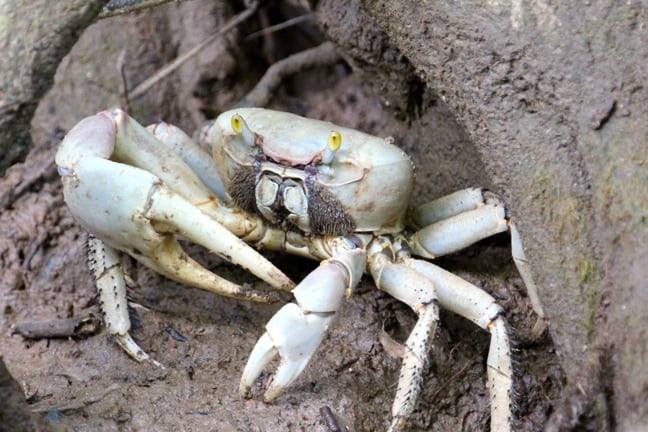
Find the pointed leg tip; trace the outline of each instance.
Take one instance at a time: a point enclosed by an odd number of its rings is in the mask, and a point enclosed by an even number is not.
[[[543,317],[538,317],[538,318],[531,331],[532,337],[536,340],[537,340],[541,339],[547,330],[548,329],[548,325],[546,319]]]
[[[149,357],[148,362],[152,364],[153,366],[162,370],[165,370],[165,367],[159,362]]]
[[[239,394],[242,398],[247,399],[251,399],[252,395],[251,386],[245,385],[246,384],[241,384],[239,388]]]
[[[264,394],[263,398],[263,402],[267,404],[270,404],[274,402],[277,398],[283,394],[283,390],[279,391],[275,390],[273,391],[269,390]]]
[[[149,361],[151,359],[146,352],[140,348],[135,341],[131,338],[130,334],[127,333],[123,335],[118,334],[114,335],[116,341],[122,348],[127,354],[140,363],[145,361]]]
[[[284,282],[279,287],[279,289],[287,292],[291,292],[295,287],[296,285],[291,279],[287,278],[286,278]]]
[[[403,430],[406,422],[405,418],[401,416],[397,416],[393,417],[392,422],[388,430],[388,432],[399,432]]]

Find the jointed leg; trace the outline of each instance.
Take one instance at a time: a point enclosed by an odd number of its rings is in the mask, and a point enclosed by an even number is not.
[[[185,254],[178,242],[177,237],[188,238],[227,260],[241,266],[278,289],[289,290],[295,287],[291,280],[264,257],[238,237],[235,232],[248,234],[255,228],[265,228],[254,220],[247,219],[220,203],[187,163],[122,111],[116,110],[84,119],[67,134],[56,155],[56,162],[63,181],[65,201],[71,211],[96,238],[90,241],[91,262],[109,330],[129,354],[139,361],[149,358],[128,335],[130,324],[127,311],[124,277],[116,251],[123,251],[158,272],[176,281],[230,297],[261,302],[276,301],[276,293],[259,292],[226,280],[204,268]],[[194,159],[200,155],[195,152],[188,156]]]
[[[442,307],[465,317],[491,333],[491,340],[487,362],[487,371],[491,404],[491,432],[506,432],[511,431],[512,413],[511,409],[512,401],[512,369],[509,340],[505,321],[502,315],[503,310],[489,294],[457,276],[426,261],[412,259],[406,261],[409,267],[432,281],[436,289],[439,303]]]
[[[465,248],[485,238],[509,229],[505,207],[499,202],[487,203],[483,198],[481,191],[477,189],[467,189],[421,206],[412,211],[412,222],[421,228],[411,238],[409,242],[413,254],[427,258],[433,258],[455,252]],[[427,225],[417,225],[421,223],[429,222]],[[433,212],[426,214],[425,210]],[[436,219],[441,216],[445,218]],[[476,199],[481,196],[481,200]]]
[[[476,209],[484,204],[483,192],[481,188],[467,188],[418,206],[411,210],[410,215],[410,222],[416,227],[421,228],[467,211]]]
[[[421,229],[412,236],[410,246],[415,255],[431,258],[451,253],[463,249],[480,240],[503,231],[510,230],[512,257],[526,287],[531,304],[539,319],[533,329],[534,336],[539,337],[546,327],[545,317],[535,283],[523,250],[521,238],[514,224],[508,219],[504,204],[491,193],[487,197],[482,189],[471,188],[459,191],[417,207],[411,211],[410,221],[413,226]]]
[[[515,225],[511,222],[509,222],[511,238],[511,244],[513,260],[518,270],[527,289],[527,293],[529,297],[532,307],[538,316],[536,323],[532,329],[532,333],[535,338],[539,338],[546,330],[547,324],[545,315],[534,280],[531,274],[531,270],[525,255],[521,239],[518,231]]]
[[[377,238],[369,249],[369,265],[371,274],[378,288],[409,305],[418,314],[418,319],[405,344],[405,351],[402,362],[397,390],[392,408],[392,422],[388,432],[394,432],[402,430],[414,409],[423,384],[423,375],[428,354],[431,347],[438,319],[438,310],[435,290],[432,281],[401,263],[394,262],[396,258],[392,252],[390,243]]]
[[[91,271],[95,277],[105,324],[109,332],[128,354],[140,363],[150,358],[133,340],[129,334],[131,324],[128,313],[125,278],[118,252],[94,237],[90,237],[88,241],[88,263]]]

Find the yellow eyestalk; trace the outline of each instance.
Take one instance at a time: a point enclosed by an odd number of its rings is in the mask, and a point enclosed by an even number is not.
[[[234,138],[240,142],[244,142],[248,147],[252,148],[256,146],[256,134],[250,129],[242,116],[238,114],[233,114],[230,120],[231,126],[235,134],[236,134]]]
[[[243,129],[244,121],[242,117],[238,114],[233,114],[231,118],[231,126],[235,133],[239,134],[241,133]]]
[[[328,146],[325,150],[322,156],[321,162],[325,164],[329,164],[333,159],[334,153],[341,147],[342,141],[342,137],[340,131],[331,131],[328,137]]]

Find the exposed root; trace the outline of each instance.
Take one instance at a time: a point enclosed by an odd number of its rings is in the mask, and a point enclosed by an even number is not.
[[[325,42],[318,46],[298,53],[290,56],[272,65],[266,72],[259,82],[236,106],[236,108],[249,107],[264,107],[269,103],[276,90],[280,85],[285,77],[294,74],[303,70],[336,63],[342,59],[335,45],[331,42]]]

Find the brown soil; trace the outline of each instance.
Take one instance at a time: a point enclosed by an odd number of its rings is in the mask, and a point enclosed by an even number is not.
[[[104,20],[91,27],[60,66],[54,88],[41,104],[33,125],[35,146],[25,163],[14,166],[0,182],[0,335],[0,351],[11,373],[19,380],[32,409],[61,430],[330,431],[319,410],[329,406],[341,426],[353,431],[384,430],[388,424],[400,361],[389,357],[377,339],[381,328],[403,341],[416,318],[409,308],[375,289],[368,277],[343,305],[337,322],[303,374],[285,395],[272,404],[262,403],[260,386],[250,401],[241,400],[237,391],[242,368],[263,327],[280,305],[260,305],[230,300],[171,282],[126,258],[126,268],[139,286],[129,292],[135,303],[136,327],[131,334],[164,368],[134,362],[104,333],[82,339],[26,340],[10,331],[15,323],[99,313],[93,281],[85,265],[86,235],[67,210],[52,160],[61,135],[83,117],[119,104],[120,79],[115,66],[121,50],[126,50],[126,74],[130,83],[138,83],[162,64],[187,49],[218,27],[233,11],[204,0],[172,5],[139,15]],[[416,121],[401,122],[342,64],[297,75],[282,86],[271,106],[353,127],[381,136],[394,135],[397,144],[411,154],[418,167],[413,205],[466,186],[488,185],[479,160],[454,152],[454,143],[467,140],[442,103],[430,97]],[[310,25],[247,43],[241,37],[261,25],[252,21],[226,41],[218,43],[132,105],[130,112],[145,124],[161,117],[190,131],[215,114],[234,104],[259,78],[268,61],[286,56],[284,40],[300,40],[302,48],[316,45],[321,37]],[[511,258],[506,234],[486,241],[459,255],[439,260],[440,264],[495,295],[506,309],[515,342],[518,431],[540,430],[563,384],[563,376],[550,339],[533,342],[529,334],[535,318]],[[431,355],[424,389],[408,430],[487,431],[490,417],[485,365],[489,334],[444,311]],[[191,245],[187,249],[214,271],[234,281],[263,285],[247,274]],[[296,281],[318,264],[273,253],[270,258]],[[261,14],[271,22],[285,18],[276,11]]]

